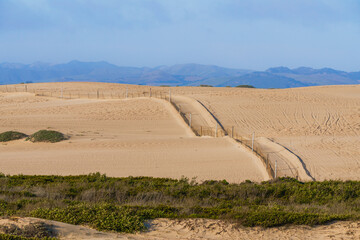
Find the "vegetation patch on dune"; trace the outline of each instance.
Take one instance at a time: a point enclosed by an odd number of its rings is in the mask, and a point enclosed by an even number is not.
[[[62,133],[57,131],[47,130],[41,130],[31,135],[26,139],[29,140],[32,142],[49,142],[54,143],[59,142],[66,139],[65,135]]]
[[[256,88],[254,86],[250,85],[239,85],[235,87],[239,88]]]
[[[239,184],[230,184],[225,181],[207,181],[200,183],[186,179],[174,180],[174,179],[143,177],[111,178],[97,173],[88,175],[76,176],[26,176],[20,175],[10,176],[0,175],[1,196],[0,205],[0,215],[10,216],[15,215],[30,216],[60,221],[73,224],[84,224],[89,225],[99,230],[111,230],[121,232],[135,232],[145,229],[144,222],[149,219],[162,218],[199,218],[222,219],[236,222],[244,226],[257,226],[270,227],[291,224],[311,225],[322,224],[336,220],[343,220],[360,219],[360,181],[348,181],[300,182],[294,179],[286,178],[259,183],[253,183],[249,181]]]
[[[0,133],[0,142],[7,142],[9,141],[21,139],[27,137],[27,135],[23,133],[15,131],[5,131],[7,132]]]

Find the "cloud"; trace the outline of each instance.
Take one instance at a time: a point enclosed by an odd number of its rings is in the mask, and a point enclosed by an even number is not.
[[[324,25],[341,22],[351,22],[359,25],[360,15],[360,2],[355,0],[342,1],[328,0],[291,0],[287,1],[279,0],[182,0],[175,1],[163,0],[75,0],[20,0],[14,1],[0,0],[0,29],[5,30],[22,30],[52,28],[74,29],[79,28],[90,28],[99,26],[107,28],[148,28],[165,26],[169,24],[185,24],[191,22],[195,24],[205,22],[209,23],[216,22],[224,23],[230,21],[251,23],[259,21],[272,21],[286,23],[304,24],[310,26],[319,24]]]
[[[237,67],[261,69],[277,65],[305,65],[355,68],[360,59],[360,50],[358,46],[360,39],[360,2],[356,0],[185,0],[20,0],[14,1],[0,0],[0,61],[43,61],[60,62],[74,59],[85,60],[107,60],[122,65],[149,66],[187,62],[209,63]]]

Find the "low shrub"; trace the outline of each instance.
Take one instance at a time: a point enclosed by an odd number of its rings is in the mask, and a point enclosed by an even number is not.
[[[7,142],[9,141],[21,139],[27,137],[27,135],[23,133],[14,131],[9,131],[1,133],[0,134],[0,142]]]
[[[50,130],[41,130],[31,135],[26,139],[29,140],[32,142],[49,142],[53,143],[61,141],[66,139],[65,135],[59,132]]]
[[[135,211],[131,210],[131,208],[121,207],[108,204],[100,204],[92,206],[85,204],[79,204],[60,209],[62,208],[44,209],[40,208],[31,212],[30,215],[34,217],[49,219],[63,222],[71,224],[84,224],[89,225],[99,230],[110,230],[120,232],[125,232],[129,233],[139,231],[145,229],[144,220],[137,215]]]

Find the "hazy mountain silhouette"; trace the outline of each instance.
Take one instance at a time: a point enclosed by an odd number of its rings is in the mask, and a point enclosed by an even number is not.
[[[218,86],[234,86],[247,84],[260,88],[282,88],[323,85],[346,84],[360,84],[360,72],[348,72],[336,70],[329,68],[316,69],[305,67],[301,67],[293,69],[282,67],[271,68],[263,72],[239,69],[226,68],[212,65],[190,64],[181,64],[170,66],[161,66],[153,68],[126,67],[114,65],[104,61],[98,62],[88,62],[72,61],[68,63],[52,65],[47,63],[37,62],[32,64],[10,63],[4,63],[0,64],[0,84],[15,84],[25,82],[44,82],[67,81],[92,81],[135,84],[149,85],[196,86],[203,84]]]

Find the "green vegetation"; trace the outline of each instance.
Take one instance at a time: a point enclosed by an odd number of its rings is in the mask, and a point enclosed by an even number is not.
[[[0,142],[7,142],[9,141],[21,139],[27,137],[27,135],[26,134],[14,131],[9,131],[1,133],[0,134]]]
[[[98,173],[89,175],[75,176],[25,176],[21,175],[11,176],[0,175],[0,215],[7,216],[15,215],[36,217],[56,220],[73,224],[86,224],[100,230],[112,230],[120,232],[133,232],[145,229],[144,221],[148,219],[161,218],[200,218],[223,219],[237,222],[244,226],[257,226],[270,227],[291,224],[302,224],[311,225],[322,224],[336,220],[360,220],[360,182],[354,181],[348,181],[300,182],[294,179],[286,178],[260,183],[253,183],[249,181],[239,184],[230,184],[225,181],[207,181],[200,183],[186,179],[175,180],[171,179],[143,177],[111,178]]]
[[[239,88],[256,88],[254,86],[250,85],[239,85],[235,87]]]
[[[48,130],[41,130],[29,136],[27,139],[33,142],[49,142],[53,143],[61,141],[66,139],[64,135],[64,134],[61,133],[56,131]]]
[[[198,86],[200,87],[214,87],[211,85],[202,84],[200,85]]]

